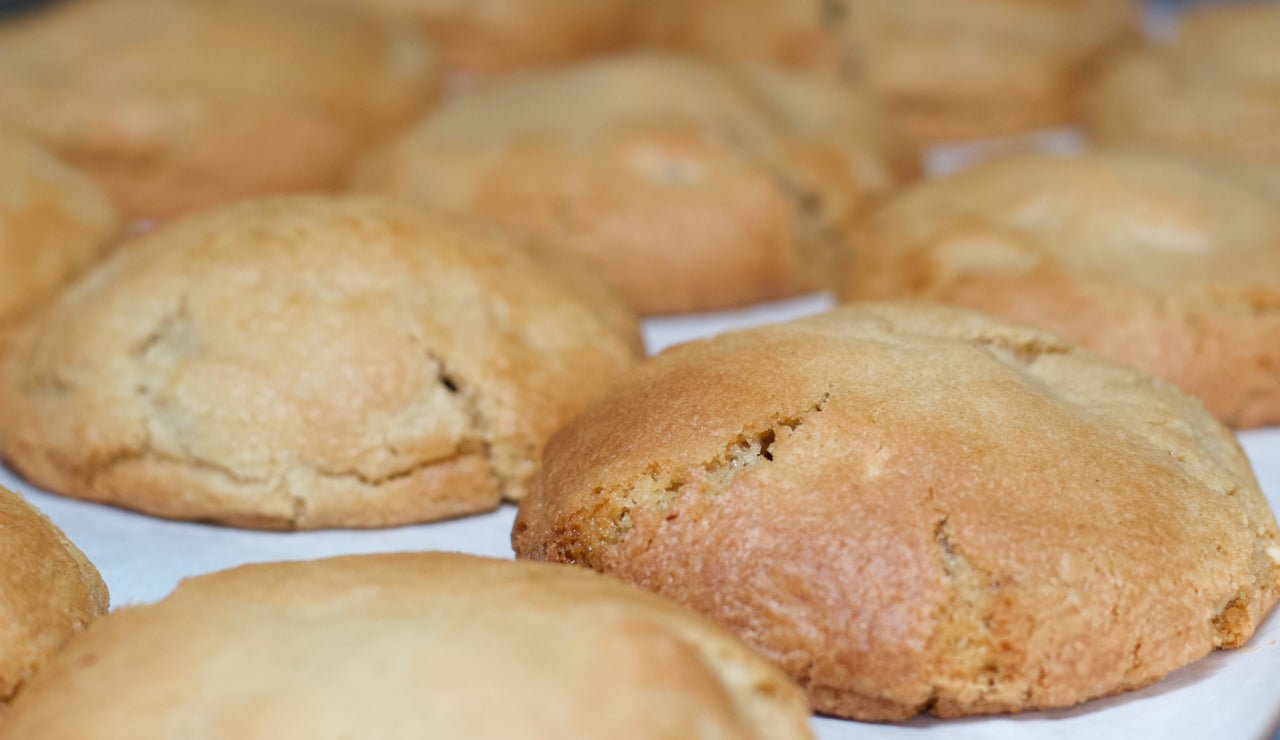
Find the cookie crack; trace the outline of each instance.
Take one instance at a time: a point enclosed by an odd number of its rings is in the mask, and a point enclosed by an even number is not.
[[[973,564],[957,544],[949,529],[949,516],[943,513],[935,522],[932,534],[938,557],[947,585],[947,595],[935,614],[934,626],[927,643],[929,652],[935,656],[934,675],[928,696],[918,707],[918,712],[940,712],[946,715],[949,704],[980,705],[995,691],[1001,670],[996,658],[992,628],[995,611],[991,593],[994,581],[991,574]]]
[[[85,476],[88,486],[91,490],[95,489],[99,478],[112,472],[120,466],[142,460],[151,460],[163,463],[180,465],[191,469],[218,476],[238,486],[245,487],[269,483],[268,478],[245,475],[228,466],[187,453],[181,455],[163,452],[155,448],[149,437],[141,446],[119,449],[101,461],[92,463],[88,467]]]
[[[1068,343],[1046,335],[1040,335],[1025,338],[991,334],[972,337],[969,341],[988,350],[998,359],[1011,359],[1024,368],[1029,368],[1044,357],[1069,355],[1074,348]]]
[[[1214,646],[1218,648],[1231,648],[1240,646],[1247,640],[1253,629],[1250,607],[1252,600],[1243,587],[1237,591],[1213,617],[1211,621],[1214,633],[1213,638]]]
[[[475,385],[459,377],[439,353],[428,350],[426,355],[437,367],[438,384],[461,402],[468,421],[468,431],[459,442],[455,457],[470,454],[478,454],[483,457],[490,479],[498,492],[507,497],[510,487],[509,483],[500,472],[493,440],[493,424],[484,411],[477,395]]]
[[[307,465],[297,465],[292,469],[303,469],[320,478],[351,481],[372,487],[382,486],[411,477],[425,469],[455,460],[467,453],[460,448],[457,453],[421,459],[408,465],[380,475],[371,475],[356,468],[330,469]]]
[[[181,329],[188,329],[191,325],[191,314],[187,296],[183,295],[179,299],[177,305],[170,310],[164,313],[151,331],[129,349],[130,356],[141,359],[155,348],[160,345],[173,342],[182,333]]]
[[[633,511],[659,512],[670,509],[678,498],[688,495],[700,495],[711,499],[725,494],[739,475],[757,466],[771,464],[776,460],[775,448],[780,439],[795,433],[814,416],[822,413],[832,395],[828,390],[817,400],[798,412],[787,414],[775,414],[763,428],[742,431],[727,443],[720,453],[708,459],[676,471],[664,471],[659,463],[650,464],[641,478],[607,492],[602,486],[593,490],[593,499],[597,502],[589,516],[594,521],[606,520],[600,530],[600,545],[613,546],[627,539],[634,527]],[[591,563],[599,550],[589,544],[563,553],[573,562]],[[668,519],[676,518],[679,513],[670,513]]]
[[[414,460],[381,474],[372,474],[357,467],[335,468],[299,461],[284,465],[269,476],[247,475],[231,466],[198,455],[167,434],[168,444],[178,447],[178,452],[164,452],[155,445],[155,434],[147,420],[163,417],[162,402],[145,383],[138,384],[137,390],[153,410],[144,417],[141,424],[145,437],[141,444],[116,450],[100,461],[90,465],[86,477],[89,488],[96,489],[101,478],[120,466],[144,459],[182,467],[205,474],[216,476],[232,486],[248,489],[262,488],[277,489],[289,499],[291,513],[284,518],[287,526],[295,529],[307,518],[310,508],[310,497],[288,484],[297,472],[323,479],[351,481],[370,487],[384,486],[412,476],[430,467],[446,463],[463,455],[475,453],[483,454],[492,476],[494,467],[489,444],[484,440],[488,425],[470,391],[437,354],[426,353],[437,370],[435,382],[464,403],[469,421],[468,430],[452,453]],[[153,349],[168,342],[191,317],[185,297],[176,308],[165,315],[156,326],[131,352],[138,360],[149,361]],[[394,448],[388,445],[386,449],[394,455]]]

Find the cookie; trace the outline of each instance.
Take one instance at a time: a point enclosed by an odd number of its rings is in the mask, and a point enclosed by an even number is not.
[[[119,228],[117,216],[104,194],[85,177],[27,140],[0,132],[0,325],[8,322],[21,312],[46,299],[68,280],[102,255]]]
[[[447,103],[360,167],[356,189],[395,194],[436,206],[477,214],[559,243],[595,260],[636,310],[647,314],[716,309],[783,297],[829,284],[832,260],[841,252],[843,226],[861,215],[874,200],[916,173],[916,154],[893,133],[870,98],[814,79],[772,71],[731,68],[663,55],[632,54],[502,81]]]
[[[1256,166],[1280,187],[1280,44],[1280,7],[1271,2],[1207,8],[1188,14],[1172,42],[1139,50],[1118,58],[1101,73],[1087,96],[1086,121],[1090,134],[1103,144],[1164,148]]]
[[[578,260],[541,247],[525,246],[496,228],[377,198],[330,198],[315,196],[252,201],[188,217],[140,238],[81,279],[56,302],[15,329],[0,359],[0,454],[31,481],[51,491],[174,518],[211,520],[245,527],[294,528],[386,526],[479,512],[523,495],[547,437],[641,354],[636,321]]]
[[[864,225],[841,295],[846,301],[915,298],[954,303],[1061,332],[1109,358],[1153,372],[1201,399],[1216,417],[1237,428],[1280,423],[1280,191],[1271,192],[1245,171],[1167,154],[1115,151],[1066,158],[1026,157],[993,162],[910,189]]]
[[[341,184],[353,157],[417,115],[432,94],[436,70],[428,47],[415,31],[393,30],[359,14],[315,9],[311,12],[248,0],[84,0],[55,4],[0,27],[0,124],[25,133],[94,179],[127,217],[162,218],[217,204],[275,192],[333,190]]]
[[[0,570],[0,714],[4,714],[7,703],[64,643],[108,609],[108,591],[96,569],[56,526],[16,494],[0,487],[0,561],[5,565]]]
[[[116,610],[72,643],[15,704],[4,729],[12,737],[71,737],[95,740],[188,737],[242,739],[369,737],[386,738],[641,738],[810,738],[804,696],[784,675],[724,631],[677,605],[604,577],[574,569],[438,553],[363,556],[249,566],[185,581],[159,604]]]
[[[818,711],[867,720],[901,720],[920,713],[949,716],[1058,707],[1145,685],[1219,647],[1243,645],[1280,593],[1280,530],[1234,437],[1194,400],[1153,376],[1111,363],[1055,335],[942,306],[871,304],[677,347],[640,366],[551,440],[539,487],[522,502],[512,539],[519,557],[580,564],[612,574],[687,604],[734,630],[798,679]]]
[[[437,50],[441,66],[448,72],[470,75],[489,76],[528,67],[565,63],[626,45],[630,40],[630,25],[636,4],[630,0],[485,0],[481,2],[457,2],[453,0],[300,0],[315,5],[344,6],[365,10],[385,19],[412,23],[421,29]]]
[[[1078,93],[1094,63],[1136,38],[1134,5],[1122,0],[1040,0],[1036,2],[969,0],[664,0],[646,5],[643,35],[656,44],[681,51],[728,58],[761,60],[794,67],[822,70],[868,85],[885,96],[898,122],[919,141],[930,142],[1005,134],[1067,122],[1075,117]]]

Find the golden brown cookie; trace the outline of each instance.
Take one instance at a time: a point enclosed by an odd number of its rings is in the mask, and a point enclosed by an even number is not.
[[[1234,437],[1194,400],[1150,375],[1111,363],[1055,335],[942,306],[873,304],[683,345],[640,366],[551,440],[539,486],[522,504],[512,539],[518,556],[590,566],[675,599],[728,626],[798,679],[818,711],[859,719],[898,720],[923,712],[946,716],[1058,707],[1145,685],[1219,647],[1243,645],[1280,593],[1280,530]]]
[[[70,645],[15,704],[4,728],[7,737],[147,740],[179,737],[212,740],[283,740],[289,738],[520,738],[562,740],[616,737],[769,740],[809,738],[805,697],[783,674],[730,635],[686,609],[608,578],[575,569],[437,553],[364,556],[249,566],[189,580],[159,604],[118,610]]]
[[[1168,44],[1141,49],[1118,58],[1101,73],[1087,96],[1086,121],[1091,134],[1102,143],[1166,148],[1258,166],[1280,184],[1280,58],[1280,7],[1271,2],[1201,9],[1187,15],[1175,38]]]
[[[663,55],[634,54],[506,80],[447,103],[361,167],[355,183],[358,189],[392,193],[437,206],[479,214],[574,249],[598,263],[640,313],[665,313],[730,307],[828,286],[843,243],[842,230],[885,193],[917,173],[916,155],[889,127],[867,96],[810,78],[760,69],[730,68]]]
[[[1136,37],[1134,6],[1125,0],[760,0],[662,0],[646,4],[643,34],[656,44],[682,51],[736,59],[761,60],[799,68],[823,70],[866,84],[885,95],[896,118],[909,133],[922,142],[997,135],[1066,122],[1074,118],[1078,91],[1093,63]]]
[[[418,26],[437,49],[442,67],[448,72],[485,75],[507,72],[526,67],[563,63],[618,48],[629,42],[636,0],[434,0],[288,0],[316,5],[343,6],[365,10],[385,19],[412,23]]]
[[[640,355],[636,322],[583,265],[555,251],[523,247],[504,231],[380,198],[294,197],[249,202],[189,217],[140,238],[80,280],[55,303],[16,328],[0,361],[0,454],[33,482],[55,492],[176,518],[204,519],[262,528],[386,526],[478,512],[522,495],[548,436]]]
[[[88,179],[27,140],[0,131],[0,324],[10,321],[19,313],[44,300],[103,253],[118,230],[118,219],[106,197]]]
[[[1280,191],[1270,191],[1248,172],[1168,154],[1115,151],[1066,158],[1026,157],[986,163],[947,178],[925,182],[901,195],[865,224],[841,296],[848,301],[914,298],[954,303],[1062,332],[1109,358],[1155,373],[1201,399],[1212,413],[1231,426],[1246,427],[1280,423]]]
[[[127,217],[167,217],[203,207],[273,192],[332,190],[341,183],[352,158],[416,115],[434,91],[435,67],[428,47],[414,32],[391,29],[359,14],[317,9],[308,12],[250,0],[80,0],[58,3],[0,27],[0,124],[22,131],[95,179]]]
[[[66,641],[107,610],[108,602],[107,588],[95,568],[55,525],[16,494],[0,487],[0,592],[0,714],[4,713],[7,703]]]

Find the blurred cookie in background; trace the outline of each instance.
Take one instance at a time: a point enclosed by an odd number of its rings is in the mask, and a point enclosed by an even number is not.
[[[513,76],[446,103],[356,170],[354,189],[400,195],[422,203],[486,217],[579,252],[598,264],[636,310],[648,314],[706,310],[736,306],[829,287],[850,225],[888,193],[918,175],[918,157],[868,93],[804,75],[756,67],[730,66],[647,52],[616,56],[555,70]]]
[[[248,0],[66,0],[5,20],[0,30],[0,125],[25,133],[94,179],[127,218],[163,218],[211,205],[274,192],[332,190],[340,185],[353,157],[417,114],[434,95],[437,69],[427,44],[413,31],[389,27],[358,14],[326,9],[302,10]]]
[[[98,572],[77,547],[66,539],[63,533],[42,514],[13,492],[0,487],[0,613],[0,716],[4,716],[7,703],[71,637],[108,610],[108,591]]]
[[[441,65],[447,73],[481,76],[490,76],[523,68],[563,63],[615,49],[628,43],[634,14],[642,3],[635,0],[276,0],[307,5],[343,6],[366,11],[386,19],[412,23],[421,29],[437,50]]]
[[[172,595],[156,604],[117,610],[70,645],[14,706],[5,724],[6,737],[153,740],[178,737],[211,740],[272,740],[325,738],[594,740],[610,737],[706,740],[804,740],[811,738],[805,697],[786,676],[719,627],[680,606],[606,577],[575,569],[439,553],[362,556],[247,566],[183,581]]]
[[[89,179],[28,140],[0,130],[0,325],[10,322],[22,312],[50,297],[64,284],[105,253],[120,229],[119,219],[104,193]]]
[[[239,204],[173,221],[123,248],[14,330],[0,359],[0,453],[17,472],[50,491],[169,517],[273,529],[389,526],[481,512],[522,496],[535,473],[545,439],[641,355],[636,321],[579,257],[519,241],[497,228],[377,198],[281,197]]]
[[[1112,151],[1062,158],[1032,156],[985,163],[947,178],[923,182],[892,201],[864,225],[840,296],[846,300],[924,299],[957,304],[1061,332],[1109,358],[1153,372],[1199,398],[1220,420],[1239,428],[1280,423],[1280,196],[1241,168],[1162,153]]]
[[[652,43],[679,51],[729,58],[761,60],[798,68],[823,70],[880,92],[904,129],[922,143],[1001,135],[1070,122],[1076,117],[1077,95],[1092,67],[1100,60],[1137,39],[1138,6],[1126,0],[1040,0],[1032,3],[1000,0],[657,0],[646,4],[642,35]]]
[[[1109,362],[1054,334],[946,306],[873,304],[677,346],[638,367],[556,435],[548,446],[539,486],[521,504],[512,540],[519,557],[588,566],[677,600],[727,626],[793,675],[819,712],[867,720],[902,720],[923,712],[943,717],[1061,707],[1149,684],[1212,650],[1245,644],[1280,594],[1280,529],[1235,438],[1192,398],[1153,376]]]
[[[1280,5],[1274,3],[1249,3],[1202,8],[1183,17],[1171,42],[1134,51],[1116,59],[1103,70],[1089,92],[1085,123],[1091,135],[1102,144],[1164,148],[1232,161],[1253,167],[1280,193]]]

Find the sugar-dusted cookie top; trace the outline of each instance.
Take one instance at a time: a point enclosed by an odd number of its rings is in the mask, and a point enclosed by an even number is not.
[[[877,213],[858,234],[842,296],[854,300],[917,298],[955,303],[1058,331],[1115,360],[1143,368],[1183,387],[1229,425],[1248,427],[1280,422],[1280,193],[1249,169],[1154,152],[1112,151],[1066,158],[1026,157],[993,162],[912,188]]]
[[[376,198],[293,197],[251,201],[179,220],[133,242],[74,285],[55,303],[17,328],[0,355],[0,454],[34,482],[56,492],[170,516],[274,528],[393,525],[481,511],[523,494],[547,437],[639,356],[636,322],[588,269],[570,255],[521,242],[494,227]]]
[[[353,737],[590,740],[607,737],[772,740],[809,739],[804,695],[779,671],[720,628],[673,603],[605,577],[575,569],[438,553],[346,557],[320,561],[253,565],[185,581],[163,602],[115,611],[68,647],[14,706],[4,730],[14,737],[70,737],[93,740],[199,737],[211,740],[270,740]]]
[[[822,713],[873,720],[903,719],[924,712],[947,716],[1065,706],[1150,683],[1215,648],[1243,645],[1280,594],[1280,530],[1236,441],[1198,402],[1150,375],[1111,363],[1054,334],[943,306],[870,304],[679,346],[640,366],[551,440],[539,486],[522,503],[512,539],[520,557],[591,566],[678,600],[726,625],[793,674]]]

